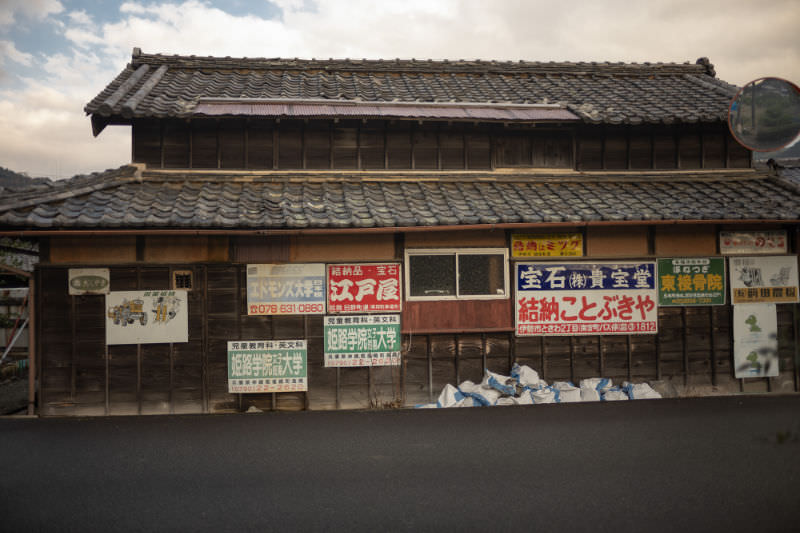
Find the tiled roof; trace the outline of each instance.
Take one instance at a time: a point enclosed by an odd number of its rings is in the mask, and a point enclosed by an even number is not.
[[[492,173],[356,172],[218,172],[139,170],[131,166],[103,173],[79,177],[4,197],[0,202],[0,230],[21,229],[195,229],[289,230],[327,228],[388,228],[418,226],[445,226],[553,223],[557,222],[581,224],[603,221],[800,220],[800,189],[767,171],[741,170],[631,174],[560,172],[550,173]]]
[[[729,101],[735,93],[735,87],[717,79],[711,64],[703,57],[696,64],[652,63],[633,64],[613,63],[562,63],[474,61],[390,60],[320,60],[224,58],[141,54],[136,48],[131,63],[99,94],[86,106],[85,111],[96,117],[129,119],[133,117],[188,117],[201,115],[203,100],[226,99],[245,103],[281,101],[329,100],[361,103],[394,102],[483,104],[487,107],[512,104],[557,104],[589,123],[627,124],[720,121],[726,120]]]

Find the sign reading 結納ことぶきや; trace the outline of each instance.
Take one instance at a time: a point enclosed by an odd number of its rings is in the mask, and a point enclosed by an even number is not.
[[[516,335],[521,336],[624,334],[652,334],[657,332],[657,311],[656,270],[654,262],[621,263],[614,262],[537,263],[519,262],[515,265],[516,289]]]
[[[248,315],[325,314],[325,264],[251,264],[247,266],[247,289]]]
[[[255,341],[228,341],[228,389],[230,393],[258,393],[308,391],[307,368],[307,345],[305,340],[259,340]]]
[[[680,258],[658,259],[658,282],[659,306],[690,306],[725,305],[725,268],[724,258],[715,257],[713,258]]]
[[[735,257],[729,258],[729,267],[732,304],[765,303],[795,303],[799,301],[797,256],[791,255],[779,256]]]
[[[331,264],[327,266],[328,280],[328,296],[327,305],[328,313],[401,312],[401,304],[400,265],[395,263],[383,263],[381,264]]]
[[[188,302],[186,290],[151,290],[146,291],[114,291],[106,294],[106,341],[107,345],[130,344],[173,343],[188,342]]]
[[[381,315],[326,316],[324,320],[324,355],[326,367],[383,366],[400,364],[401,351],[400,314]]]

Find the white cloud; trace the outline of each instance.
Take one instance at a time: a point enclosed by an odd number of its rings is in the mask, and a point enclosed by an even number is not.
[[[31,67],[33,59],[33,55],[19,51],[15,46],[13,42],[5,40],[0,40],[0,65],[4,65],[6,59],[18,64]]]
[[[17,20],[17,15],[36,20],[42,20],[52,14],[57,14],[63,11],[63,5],[57,0],[3,0],[0,4],[0,27],[11,25]]]
[[[93,24],[93,20],[91,16],[82,10],[77,11],[73,11],[68,14],[70,21],[80,26],[89,26]]]

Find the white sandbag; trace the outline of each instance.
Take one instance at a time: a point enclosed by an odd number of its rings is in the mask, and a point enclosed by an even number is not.
[[[560,403],[570,403],[582,401],[581,393],[581,389],[577,387],[571,382],[553,382],[552,388],[557,390],[559,392],[557,401]]]
[[[442,391],[437,402],[437,406],[440,408],[454,407],[459,402],[464,399],[465,395],[457,388],[453,385],[447,384]]]
[[[634,384],[628,382],[624,382],[622,388],[631,400],[648,399],[658,399],[662,398],[661,394],[656,391],[647,383]]]
[[[429,403],[427,404],[419,404],[415,405],[415,408],[420,409],[434,409],[438,408],[438,407],[437,403]]]
[[[581,401],[586,402],[601,401],[601,396],[600,392],[595,389],[589,388],[580,388]]]
[[[483,405],[474,398],[469,396],[464,396],[462,400],[461,400],[452,407],[458,408],[471,407],[477,407]]]
[[[525,389],[527,390],[523,390],[519,397],[514,398],[514,400],[517,405],[534,405],[534,399],[532,393],[530,389]]]
[[[497,400],[501,395],[500,391],[494,389],[482,387],[468,380],[460,384],[458,388],[465,395],[473,398],[485,406],[493,406]]]
[[[549,387],[539,389],[529,389],[530,394],[533,398],[534,404],[540,404],[557,403],[559,391],[557,389],[553,389]]]
[[[539,384],[540,380],[537,372],[526,365],[521,366],[516,363],[512,366],[511,377],[515,378],[519,383],[523,387],[539,388]]]
[[[485,376],[481,384],[483,388],[494,389],[505,395],[512,396],[516,395],[516,380],[513,378],[494,373],[485,368]]]
[[[629,400],[628,396],[626,392],[616,387],[614,387],[602,394],[601,398],[605,401],[616,401]]]
[[[501,406],[516,405],[515,397],[511,396],[504,396],[499,398],[498,398],[495,404],[497,406]]]
[[[613,383],[611,379],[607,378],[602,378],[598,377],[596,378],[590,378],[584,379],[580,381],[580,388],[584,388],[589,389],[596,390],[602,393],[605,392],[613,387]]]

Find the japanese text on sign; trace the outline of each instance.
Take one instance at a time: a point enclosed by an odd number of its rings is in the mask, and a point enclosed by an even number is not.
[[[307,352],[305,340],[287,340],[283,341],[228,341],[228,388],[230,393],[251,393],[307,391]]]
[[[389,263],[385,264],[328,265],[328,313],[344,313],[401,311],[400,264]]]
[[[511,247],[512,251],[512,257],[579,257],[583,255],[583,238],[581,233],[557,233],[555,234],[513,234]]]
[[[325,314],[325,268],[323,264],[295,264],[279,265],[264,264],[260,265],[247,265],[247,283],[248,315],[254,315]]]
[[[778,254],[787,252],[787,236],[786,231],[780,230],[773,231],[727,231],[720,232],[720,250],[722,254]]]
[[[753,303],[798,303],[798,277],[797,256],[733,257],[729,259],[730,280],[731,288],[731,300],[732,304]]]
[[[399,365],[401,348],[400,323],[400,315],[361,315],[359,316],[326,316],[324,323],[325,366],[334,367]]]
[[[723,305],[725,301],[725,287],[724,258],[672,258],[658,260],[659,306]]]

